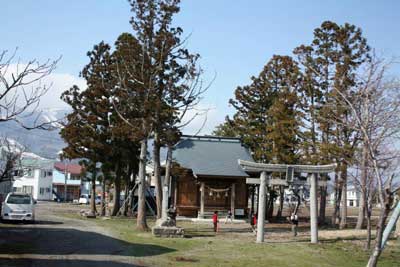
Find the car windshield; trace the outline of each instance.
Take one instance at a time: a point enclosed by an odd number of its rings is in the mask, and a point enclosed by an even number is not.
[[[7,200],[7,203],[10,204],[31,204],[31,197],[26,195],[10,195]]]

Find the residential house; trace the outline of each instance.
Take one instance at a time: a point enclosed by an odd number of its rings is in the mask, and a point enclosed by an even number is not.
[[[13,171],[12,169],[5,173],[7,164],[9,164],[9,157],[20,154],[24,148],[18,142],[14,141],[16,140],[0,138],[0,168],[1,172],[0,185],[0,207],[2,202],[8,193],[12,191]]]
[[[82,190],[83,184],[82,178],[84,178],[82,174],[82,166],[76,163],[57,162],[54,164],[53,177],[53,185],[54,195],[56,199],[64,201],[66,196],[66,201],[72,201],[79,198],[81,194],[87,193],[86,191]],[[65,197],[65,188],[67,193]]]
[[[54,164],[53,179],[53,192],[56,200],[64,200],[65,196],[65,188],[67,188],[67,192],[66,201],[73,201],[79,199],[80,195],[85,194],[91,194],[91,182],[90,178],[86,177],[85,172],[83,172],[83,168],[80,164],[76,163],[68,162],[57,162]],[[101,192],[101,187],[100,183],[96,180],[96,195],[99,195]],[[97,175],[101,175],[100,170]],[[86,174],[90,176],[90,172]]]
[[[32,153],[23,153],[20,162],[19,167],[15,170],[12,184],[12,188],[14,192],[21,192],[25,193],[32,194],[33,198],[37,200],[52,200],[52,191],[53,173],[53,169],[54,161],[40,157]]]
[[[353,185],[348,185],[347,188],[347,206],[350,207],[358,207],[359,205],[360,197],[360,193],[358,189]],[[330,202],[333,206],[335,197],[335,193],[333,190],[330,194]]]

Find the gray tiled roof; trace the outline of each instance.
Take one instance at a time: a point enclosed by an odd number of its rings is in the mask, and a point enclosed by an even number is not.
[[[193,136],[183,136],[180,142],[175,147],[173,154],[174,161],[178,163],[184,168],[191,169],[196,176],[213,176],[236,177],[249,177],[241,168],[238,163],[238,159],[253,161],[253,160],[248,149],[242,145],[239,139],[233,138],[222,138]]]

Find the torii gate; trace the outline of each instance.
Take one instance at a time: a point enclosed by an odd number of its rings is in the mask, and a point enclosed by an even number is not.
[[[294,173],[306,173],[310,175],[310,219],[311,243],[318,243],[318,209],[317,207],[318,203],[317,196],[318,180],[316,174],[327,174],[335,171],[336,164],[322,165],[297,165],[275,164],[256,163],[239,159],[239,164],[245,172],[260,173],[260,179],[256,178],[248,178],[246,183],[251,184],[260,184],[258,207],[257,230],[257,238],[256,242],[260,243],[264,242],[264,230],[266,197],[266,188],[267,184],[272,185],[282,185],[287,186],[290,184],[301,184],[301,181],[294,179]],[[267,179],[267,174],[274,173],[272,172],[286,173],[286,179]]]

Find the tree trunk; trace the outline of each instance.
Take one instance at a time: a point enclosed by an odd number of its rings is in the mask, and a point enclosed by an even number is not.
[[[341,173],[342,189],[341,198],[342,196],[341,202],[342,200],[341,217],[339,228],[342,229],[346,228],[347,226],[347,163],[343,163],[342,165],[343,167]]]
[[[255,193],[256,189],[255,185],[254,185],[250,187],[251,195],[251,208],[250,213],[251,215],[254,214],[255,210],[254,208],[255,200]]]
[[[162,193],[163,191],[162,211],[162,217],[165,221],[167,218],[167,211],[169,207],[168,206],[169,193],[170,189],[169,188],[171,175],[172,159],[172,153],[173,147],[170,145],[168,145],[167,155],[166,166],[165,175]]]
[[[101,207],[100,216],[105,216],[106,212],[106,204],[105,206],[106,202],[105,196],[106,184],[106,179],[104,175],[103,176],[102,185],[101,202]]]
[[[122,210],[122,215],[126,217],[128,214],[128,199],[129,189],[129,185],[127,184],[125,185],[124,196],[124,200]]]
[[[147,231],[148,227],[146,219],[146,201],[145,197],[146,187],[146,169],[145,171],[147,159],[146,157],[147,151],[147,138],[145,138],[140,142],[141,146],[140,150],[139,169],[139,177],[138,200],[138,205],[137,226],[138,230],[143,231]]]
[[[277,219],[281,219],[282,217],[283,210],[284,198],[284,190],[283,186],[280,186],[279,189],[279,208],[277,212],[277,216],[276,214]]]
[[[274,200],[275,200],[274,196],[275,192],[274,189],[270,188],[269,191],[269,195],[267,203],[268,203],[267,207],[266,218],[269,220],[271,220],[273,216],[274,208]]]
[[[96,194],[96,169],[96,165],[94,162],[94,169],[92,172],[91,189],[90,207],[90,215],[92,216],[96,216],[96,206],[95,202]]]
[[[116,176],[114,182],[114,189],[113,204],[113,208],[111,212],[111,216],[117,216],[120,209],[120,201],[121,183],[121,167],[119,163],[117,163],[116,170]]]
[[[366,205],[366,195],[363,189],[360,190],[362,190],[360,193],[359,208],[357,221],[355,229],[361,229],[363,228],[365,223]]]
[[[396,224],[395,235],[395,237],[399,238],[400,236],[400,218],[399,218]]]
[[[155,133],[154,137],[153,150],[153,159],[154,171],[155,187],[156,199],[157,219],[161,218],[162,214],[162,191],[161,178],[160,157],[160,145],[158,133]]]
[[[383,249],[382,246],[382,240],[385,223],[387,218],[390,211],[390,205],[386,205],[386,203],[380,203],[381,205],[381,210],[377,226],[376,227],[376,231],[375,246],[371,255],[368,262],[367,267],[376,267],[377,265],[378,260],[381,254]]]
[[[125,174],[125,192],[123,206],[123,213],[122,211],[123,216],[128,216],[129,207],[129,203],[130,201],[129,196],[130,188],[132,188],[132,181],[131,179],[133,171],[133,167],[132,164],[128,164],[127,172]]]
[[[339,212],[340,208],[341,190],[341,186],[339,180],[339,174],[337,170],[335,173],[335,189],[334,187],[335,193],[333,207],[332,217],[331,220],[332,226],[336,226],[338,219]]]
[[[319,216],[319,220],[320,224],[325,224],[326,220],[326,204],[327,192],[327,188],[325,187],[320,187],[320,201]]]
[[[366,185],[367,177],[367,173],[368,151],[366,145],[363,146],[362,157],[361,169],[360,186],[360,190],[359,211],[357,220],[356,229],[362,229],[364,224],[366,210],[367,204],[367,187],[366,189],[367,183]]]
[[[366,212],[367,220],[367,237],[366,248],[369,250],[371,247],[371,235],[372,227],[371,223],[372,207],[372,197],[370,194],[367,200]]]

